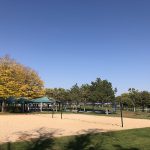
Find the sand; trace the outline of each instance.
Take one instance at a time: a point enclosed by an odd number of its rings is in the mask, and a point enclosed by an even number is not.
[[[52,136],[56,137],[60,136],[75,135],[90,132],[103,132],[121,130],[137,128],[150,127],[150,120],[142,119],[138,119],[124,118],[124,126],[122,129],[121,125],[121,121],[119,117],[112,117],[102,116],[75,114],[65,114],[63,115],[63,119],[61,119],[59,114],[55,114],[53,119],[51,115],[52,114],[28,114],[26,115],[0,115],[0,143],[5,142],[13,142],[19,140],[27,140],[31,138],[43,137],[44,136],[50,137]]]

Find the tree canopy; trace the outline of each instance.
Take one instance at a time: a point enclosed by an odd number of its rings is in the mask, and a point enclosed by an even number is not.
[[[115,98],[115,90],[113,90],[112,85],[111,83],[106,80],[103,80],[99,78],[95,79],[97,80],[91,82],[91,84],[84,84],[80,86],[78,86],[78,84],[73,85],[69,90],[66,90],[61,88],[57,89],[58,88],[50,89],[46,89],[46,95],[50,97],[52,97],[58,99],[63,99],[63,100],[68,102],[68,101],[77,105],[77,104],[82,103],[86,104],[86,102],[90,102],[94,103],[97,102],[104,103],[113,102]]]
[[[45,94],[44,89],[44,84],[42,80],[41,80],[39,76],[35,71],[30,68],[26,67],[23,65],[17,62],[13,59],[12,60],[9,56],[5,56],[0,58],[0,97],[4,99],[11,97],[15,97],[17,98],[21,97],[25,97],[29,99],[31,98],[40,97],[44,95]]]
[[[142,111],[144,111],[145,107],[150,107],[150,92],[146,91],[141,91],[137,90],[134,88],[129,88],[128,93],[125,93],[121,94],[121,96],[116,97],[118,103],[119,101],[119,103],[122,102],[124,107],[130,108],[134,108],[133,109],[135,113],[137,107],[141,107]]]

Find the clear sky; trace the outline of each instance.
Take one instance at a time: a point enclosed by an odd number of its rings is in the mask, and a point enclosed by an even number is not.
[[[112,82],[113,86],[118,88],[118,94],[126,91],[131,87],[141,90],[150,90],[150,0],[0,0],[0,56],[8,54],[19,62],[36,70],[44,81],[46,87],[59,87],[70,88],[73,84],[77,83],[80,85],[84,83],[89,83],[99,77]]]

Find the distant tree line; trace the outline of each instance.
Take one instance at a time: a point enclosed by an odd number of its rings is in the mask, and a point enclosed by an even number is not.
[[[85,110],[85,106],[89,103],[94,106],[97,103],[103,107],[105,103],[110,103],[114,105],[115,99],[115,95],[116,89],[113,89],[112,84],[106,80],[102,80],[101,78],[97,78],[96,80],[91,82],[91,84],[84,84],[80,86],[78,86],[78,84],[73,85],[70,89],[58,88],[49,89],[48,87],[46,90],[46,95],[49,97],[51,97],[61,101],[63,103],[67,103],[73,105],[77,110],[77,106],[81,103],[84,108],[84,112]]]
[[[128,92],[126,93],[121,94],[121,96],[117,96],[116,99],[116,100],[119,104],[121,102],[123,106],[124,109],[129,110],[131,107],[134,112],[135,112],[137,108],[139,108],[144,112],[146,108],[149,108],[150,106],[150,92],[146,91],[140,91],[133,88],[129,88]]]

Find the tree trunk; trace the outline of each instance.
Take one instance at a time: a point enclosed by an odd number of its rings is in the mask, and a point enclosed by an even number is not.
[[[136,107],[134,105],[133,111],[134,109],[134,113],[136,111]]]
[[[114,102],[114,112],[116,112],[116,99]]]
[[[30,104],[28,104],[27,107],[27,111],[30,112]]]
[[[85,105],[85,102],[83,107],[85,108],[83,108],[85,113],[86,110]]]
[[[75,105],[76,111],[78,110],[78,104]]]
[[[60,106],[61,108],[60,103],[60,101],[59,104],[59,111],[61,110]]]
[[[95,104],[93,102],[93,113],[94,111]]]
[[[146,114],[148,112],[148,108],[146,106]]]
[[[22,112],[23,114],[24,112],[24,104],[21,104]]]
[[[104,103],[102,99],[101,104],[102,109],[104,107]]]
[[[3,99],[2,104],[1,112],[4,112],[5,103]]]
[[[55,106],[55,110],[57,113],[57,103]]]
[[[128,105],[126,110],[129,111]]]
[[[144,104],[143,106],[142,104],[142,112],[144,112],[145,108]]]
[[[42,112],[43,103],[41,101],[40,110]]]

